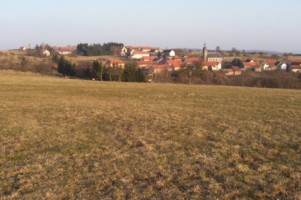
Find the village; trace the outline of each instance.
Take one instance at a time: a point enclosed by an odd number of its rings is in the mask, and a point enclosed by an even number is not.
[[[250,58],[243,60],[240,65],[235,65],[229,66],[229,65],[233,60],[239,58],[234,56],[224,56],[223,53],[216,51],[209,51],[205,43],[200,56],[180,56],[176,54],[176,50],[172,49],[163,50],[159,48],[146,46],[124,46],[115,48],[116,56],[110,59],[101,59],[104,64],[108,67],[117,67],[124,68],[126,63],[130,61],[134,61],[138,67],[148,74],[159,74],[164,72],[168,72],[170,73],[189,68],[189,69],[194,70],[199,67],[203,70],[221,72],[228,76],[238,76],[247,71],[261,72],[278,70],[289,71],[297,73],[301,73],[301,59],[293,59],[284,61],[283,59],[262,59],[258,60]],[[68,46],[64,47],[54,46],[52,48],[57,54],[65,56],[75,54],[77,47],[75,46]],[[47,57],[52,55],[49,50],[45,49],[42,54]],[[21,47],[20,51],[26,51],[27,47]],[[229,64],[225,66],[225,62]]]

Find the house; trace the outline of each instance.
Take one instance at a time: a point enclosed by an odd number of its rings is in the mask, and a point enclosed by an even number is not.
[[[23,46],[18,49],[21,51],[27,51],[25,50],[30,49],[24,46]]]
[[[209,52],[207,56],[207,61],[212,62],[217,62],[221,63],[223,62],[223,58],[221,54],[216,52]]]
[[[261,68],[259,63],[252,61],[248,62],[243,62],[244,67],[243,70],[248,70],[261,71]]]
[[[121,50],[121,51],[120,55],[124,57],[127,56],[128,56],[128,49],[124,46]]]
[[[167,59],[173,59],[176,55],[175,51],[173,50],[164,50],[162,53],[163,57]]]
[[[159,55],[160,51],[159,49],[153,49],[149,51],[151,57],[152,56],[156,56],[157,57]]]
[[[297,73],[301,73],[301,65],[291,65],[290,67],[291,71]]]
[[[154,62],[149,60],[147,61],[141,60],[143,61],[136,61],[137,67],[141,68],[146,67],[148,67],[154,64]]]
[[[233,71],[233,75],[241,75],[241,69],[237,66],[232,66],[232,68],[231,68]]]
[[[119,67],[124,68],[125,66],[125,62],[119,59],[112,59],[114,60],[109,60],[109,63],[108,61],[107,66],[112,67]]]
[[[55,46],[53,47],[52,47],[54,51],[55,51],[60,55],[69,55],[73,53],[77,48],[76,46],[67,46],[65,47]]]
[[[276,60],[265,60],[263,65],[262,69],[267,71],[276,70],[277,68],[277,64],[276,66],[277,62]]]
[[[294,61],[290,62],[290,65],[291,71],[297,73],[301,73],[301,60],[292,60]]]
[[[155,64],[150,67],[150,68],[153,73],[156,74],[164,72],[168,71],[166,72],[170,72],[172,71],[171,67],[170,67],[166,64],[161,65],[159,64]]]
[[[218,71],[222,69],[221,63],[219,62],[214,62],[206,61],[202,63],[202,70],[209,70],[211,69],[213,71]]]
[[[186,58],[185,59],[185,64],[189,65],[194,64],[200,63],[201,62],[201,58],[197,57],[188,57]]]
[[[223,69],[223,72],[226,73],[224,74],[228,76],[237,75],[241,75],[241,69],[237,66],[233,66],[229,69]]]
[[[173,68],[174,71],[181,70],[179,69],[183,68],[184,64],[181,59],[175,59],[171,60],[167,60],[167,65]]]
[[[141,49],[139,50],[146,52],[151,53],[149,52],[154,52],[158,51],[158,48],[154,47],[146,46],[142,46],[138,48]]]
[[[141,58],[146,57],[150,56],[148,52],[143,51],[133,50],[131,53],[131,59],[143,59]]]
[[[145,56],[141,59],[144,61],[153,61],[159,57],[155,56]]]
[[[44,50],[43,53],[43,55],[47,57],[51,55],[50,51],[46,50]]]
[[[281,70],[288,70],[288,66],[289,67],[287,63],[281,62],[278,64],[278,68]]]
[[[121,51],[120,55],[123,56],[132,56],[133,53],[138,51],[147,53],[150,55],[151,54],[153,56],[157,56],[159,50],[157,50],[159,49],[155,47],[143,46],[124,46],[121,50]]]

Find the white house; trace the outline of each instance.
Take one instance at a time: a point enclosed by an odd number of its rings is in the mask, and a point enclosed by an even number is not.
[[[48,50],[44,50],[43,53],[43,55],[47,57],[51,55],[51,54]]]
[[[166,57],[172,58],[176,56],[176,54],[174,50],[164,50],[163,52],[163,56]]]
[[[214,71],[218,71],[222,69],[222,66],[220,62],[213,62],[205,61],[207,62],[203,62],[203,64],[202,69],[205,70],[209,70],[209,68],[211,68],[213,72]]]
[[[276,66],[277,61],[275,60],[267,60],[264,62],[263,69],[264,70],[276,70],[277,67]]]
[[[288,69],[288,65],[285,63],[280,63],[278,66],[280,70],[287,70]]]
[[[128,49],[124,46],[121,50],[121,56],[127,56],[128,54]]]
[[[146,57],[150,56],[148,52],[142,51],[133,51],[131,54],[131,59],[143,59],[141,58]]]
[[[77,48],[76,46],[72,46],[60,47],[54,46],[56,47],[51,47],[60,55],[69,55],[73,53],[76,49]]]

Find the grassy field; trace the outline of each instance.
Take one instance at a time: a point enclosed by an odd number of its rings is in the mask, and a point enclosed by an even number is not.
[[[115,83],[62,79],[47,77],[27,73],[5,72],[1,71],[0,79],[0,199],[223,199],[301,199],[301,91],[293,90],[267,89],[166,84]]]

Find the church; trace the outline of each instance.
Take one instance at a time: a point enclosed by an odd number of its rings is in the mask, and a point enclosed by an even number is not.
[[[208,50],[206,46],[206,44],[204,44],[202,56],[203,64],[202,68],[205,70],[209,70],[210,69],[214,71],[218,71],[222,69],[222,65],[223,57],[217,52],[208,52]]]
[[[223,58],[220,53],[216,52],[208,52],[206,45],[207,44],[204,44],[202,58],[204,62],[215,62],[222,63],[223,59]]]

